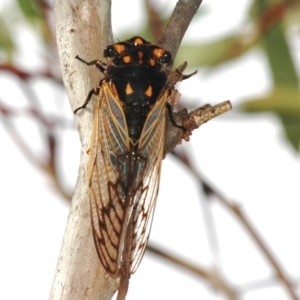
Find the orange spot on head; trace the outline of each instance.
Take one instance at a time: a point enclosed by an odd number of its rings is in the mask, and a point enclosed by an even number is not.
[[[128,82],[126,86],[126,91],[125,89],[126,95],[132,94],[134,92],[129,82]]]
[[[154,57],[158,59],[163,55],[165,54],[165,50],[161,48],[157,48],[155,49],[154,49],[153,53]]]
[[[123,57],[123,61],[124,63],[128,63],[132,62],[132,56],[128,55],[127,55]]]
[[[118,54],[122,54],[125,50],[125,46],[120,44],[114,44],[113,46],[118,53]]]
[[[135,45],[140,45],[144,44],[143,40],[139,37],[137,37],[134,41]]]
[[[153,93],[152,87],[150,84],[148,88],[145,92],[145,95],[149,97],[151,97]]]

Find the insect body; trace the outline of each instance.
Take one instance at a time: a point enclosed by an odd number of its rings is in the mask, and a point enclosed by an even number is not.
[[[134,37],[128,40],[108,46],[104,51],[104,55],[107,59],[107,64],[99,61],[86,62],[78,57],[76,58],[89,65],[95,65],[105,76],[97,88],[90,92],[84,105],[76,109],[75,113],[86,106],[94,94],[99,95],[94,119],[88,171],[90,205],[93,236],[99,258],[106,271],[113,277],[127,277],[127,286],[130,274],[135,272],[143,256],[148,239],[155,205],[158,192],[167,118],[169,117],[174,126],[183,128],[175,123],[168,101],[171,91],[167,84],[168,79],[167,68],[172,59],[171,54],[167,51],[138,37]]]

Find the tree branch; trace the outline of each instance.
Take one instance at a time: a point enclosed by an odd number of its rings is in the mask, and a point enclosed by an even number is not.
[[[171,52],[173,58],[175,58],[177,52],[181,43],[183,37],[193,17],[197,11],[202,1],[203,0],[179,0],[176,5],[171,17],[166,26],[166,27],[157,44],[159,46],[166,49]]]
[[[205,280],[213,286],[217,290],[223,292],[223,294],[227,296],[228,299],[233,300],[238,300],[237,292],[222,278],[214,270],[208,271],[201,267],[178,258],[173,255],[168,251],[163,251],[154,245],[148,244],[147,249],[150,253],[158,256],[170,262],[179,267],[180,267]]]
[[[88,194],[87,173],[87,166],[88,156],[86,152],[89,147],[93,116],[89,109],[75,118],[82,143],[81,158],[78,177],[61,250],[49,299],[80,300],[85,299],[110,300],[117,287],[117,280],[109,277],[100,264],[95,248],[91,232]],[[63,79],[71,106],[73,110],[82,104],[89,90],[98,82],[101,74],[92,68],[87,68],[74,58],[82,53],[86,58],[101,58],[104,47],[112,42],[110,11],[111,2],[107,0],[98,1],[94,0],[85,1],[79,0],[62,1],[56,0],[54,6],[57,41]]]

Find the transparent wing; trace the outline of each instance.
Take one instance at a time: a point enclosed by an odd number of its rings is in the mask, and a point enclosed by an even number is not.
[[[93,237],[99,258],[103,266],[111,276],[118,277],[122,266],[126,262],[125,268],[131,273],[135,271],[143,255],[148,239],[158,189],[165,131],[165,97],[156,103],[148,116],[135,152],[132,151],[133,147],[129,138],[126,120],[120,102],[114,96],[108,83],[104,82],[101,87],[99,102],[95,114],[89,158],[89,191]]]
[[[168,93],[166,91],[164,94],[155,105],[150,112],[144,125],[138,146],[138,152],[139,156],[145,158],[145,164],[143,170],[138,170],[138,174],[137,178],[141,179],[138,185],[137,192],[134,198],[134,207],[132,216],[133,228],[131,264],[131,273],[135,272],[143,256],[148,240],[152,222],[156,200],[158,194],[161,168],[161,163],[163,158],[163,154],[166,120],[166,101]]]
[[[126,120],[121,107],[115,99],[107,83],[104,82],[101,87],[101,91],[99,97],[99,102],[95,113],[90,151],[88,175],[89,181],[89,193],[93,236],[97,252],[100,260],[103,266],[110,275],[117,277],[121,259],[121,252],[120,245],[126,212],[125,202],[126,196],[126,191],[122,183],[126,172],[126,161],[130,148],[129,138],[127,132]],[[124,165],[120,166],[122,160]]]

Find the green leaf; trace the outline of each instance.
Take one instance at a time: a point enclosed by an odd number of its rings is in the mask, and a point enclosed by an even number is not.
[[[243,103],[239,108],[245,112],[255,113],[266,112],[271,112],[276,114],[280,119],[282,123],[286,138],[297,152],[300,150],[299,145],[300,147],[300,90],[286,87],[276,87],[268,96],[260,98],[249,100]]]
[[[47,6],[46,8],[47,2],[36,0],[17,0],[17,2],[19,6],[21,11],[26,19],[34,28],[38,34],[42,37],[44,42],[49,45],[51,43],[51,39],[52,37],[50,31],[48,22],[44,15],[47,13]]]
[[[240,107],[243,111],[255,113],[260,112],[269,112],[289,114],[291,115],[300,116],[300,91],[297,89],[288,88],[284,87],[276,87],[268,96],[245,101]]]
[[[255,43],[255,39],[251,40],[251,39],[245,40],[242,35],[236,34],[232,34],[222,38],[206,43],[187,45],[182,45],[178,53],[176,58],[177,62],[185,61],[188,56],[188,62],[190,67],[200,66],[205,67],[214,67],[234,59],[246,53]]]
[[[300,152],[300,115],[296,116],[287,115],[283,114],[279,114],[279,116],[283,125],[283,126],[287,140],[288,140],[296,151]]]
[[[262,44],[265,50],[269,63],[272,73],[273,81],[275,85],[294,87],[298,87],[298,78],[287,42],[285,36],[282,26],[283,25],[278,23],[271,28],[264,36],[262,40]]]
[[[7,54],[8,58],[7,60],[10,61],[12,57],[13,53],[15,49],[15,45],[11,37],[11,34],[9,28],[7,27],[5,22],[2,16],[0,14],[0,49],[4,51]]]
[[[36,0],[17,0],[17,2],[23,14],[27,20],[28,21],[33,24],[39,23],[42,19],[40,7],[39,2]]]
[[[266,97],[248,101],[240,107],[245,111],[254,113],[257,112],[273,112],[278,116],[282,123],[285,136],[296,151],[300,151],[300,102],[299,79],[296,70],[285,35],[284,26],[285,20],[288,13],[288,8],[297,7],[297,1],[291,0],[255,0],[252,6],[250,15],[255,16],[255,20],[257,24],[258,30],[262,33],[261,40],[261,46],[265,53],[268,60],[274,85],[274,90]]]
[[[288,7],[290,10],[296,7],[296,0],[255,0],[252,5],[250,15],[254,16],[254,11],[256,16],[255,20],[258,32],[261,32],[261,45],[267,57],[271,71],[271,74],[273,78],[274,85],[299,88],[299,81],[295,67],[285,35],[284,24],[288,14]]]

